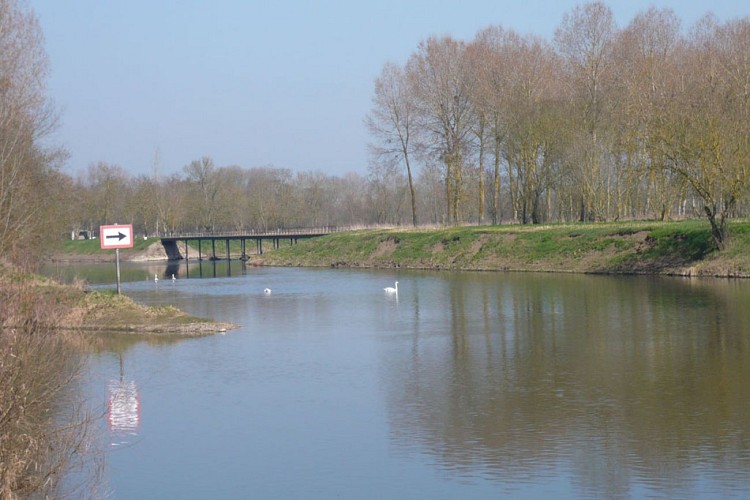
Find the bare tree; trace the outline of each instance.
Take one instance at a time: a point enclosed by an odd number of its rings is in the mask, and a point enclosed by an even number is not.
[[[212,232],[216,230],[217,207],[219,194],[219,184],[215,166],[213,161],[210,157],[204,156],[199,160],[195,160],[183,168],[189,182],[191,184],[196,195],[196,203],[193,207],[196,213],[198,227],[202,230],[206,230]]]
[[[416,104],[404,71],[401,67],[394,64],[385,64],[380,76],[376,79],[372,110],[366,120],[366,124],[370,132],[376,139],[377,143],[370,144],[370,150],[375,159],[375,163],[391,163],[403,161],[407,173],[408,187],[410,196],[412,225],[417,226],[417,219],[416,200],[412,167],[412,154],[416,147],[416,127],[417,111]]]
[[[379,224],[401,224],[401,212],[406,200],[406,192],[403,171],[392,157],[381,157],[373,160],[368,167],[369,192],[372,201],[371,212],[372,222]],[[412,215],[417,207],[412,206]],[[417,199],[413,196],[412,201]]]
[[[48,223],[54,207],[50,203],[50,198],[44,196],[48,178],[54,171],[54,154],[41,146],[41,139],[50,132],[55,123],[55,116],[45,94],[45,84],[47,72],[47,61],[42,33],[35,16],[15,0],[0,0],[0,253],[19,261],[30,263],[40,253],[35,241],[39,234],[49,230]]]
[[[430,38],[420,44],[417,53],[408,61],[406,70],[412,83],[419,111],[420,128],[424,131],[427,150],[444,165],[447,215],[448,221],[455,223],[461,222],[464,184],[464,167],[471,130],[472,116],[470,80],[467,76],[468,70],[468,62],[465,56],[466,44],[447,37],[442,38]]]
[[[671,92],[670,81],[675,71],[676,51],[682,42],[679,32],[680,23],[672,10],[651,8],[635,17],[619,36],[615,47],[616,71],[616,111],[611,118],[617,125],[617,144],[612,146],[621,153],[614,156],[619,159],[618,164],[616,192],[618,217],[628,214],[632,217],[638,216],[667,218],[673,208],[685,194],[685,181],[664,168],[666,160],[655,142],[654,125],[661,108],[666,103],[665,96]]]
[[[131,187],[132,183],[129,175],[120,165],[113,165],[103,162],[90,165],[82,184],[87,194],[86,199],[89,209],[91,229],[94,229],[103,224],[122,223],[130,223],[134,221],[137,208],[133,202]]]
[[[294,187],[292,183],[293,175],[289,169],[284,169],[265,167],[250,168],[248,179],[245,185],[245,194],[251,227],[258,229],[265,230],[272,228],[280,228],[297,225],[296,216],[294,212]]]
[[[486,75],[485,66],[491,54],[486,45],[474,42],[468,45],[466,53],[469,65],[467,75],[472,81],[470,86],[471,91],[470,100],[473,111],[472,132],[474,137],[476,156],[476,166],[475,171],[478,184],[477,188],[478,196],[478,210],[477,219],[480,226],[484,221],[486,206],[486,184],[485,165],[488,149],[488,143],[492,144],[492,108],[486,105],[485,99],[486,95],[483,88],[482,82]]]
[[[578,154],[571,155],[572,161],[571,167],[576,176],[575,183],[580,188],[581,206],[580,219],[604,219],[607,215],[607,198],[610,179],[609,164],[606,160],[607,145],[602,135],[604,131],[608,114],[606,88],[612,77],[612,55],[613,41],[616,34],[612,11],[603,3],[596,2],[577,7],[565,15],[555,34],[555,40],[564,64],[571,107],[571,129],[579,130],[581,135],[573,144]]]
[[[249,217],[247,211],[247,204],[245,198],[245,186],[248,180],[249,174],[247,170],[235,165],[216,169],[216,181],[218,192],[216,199],[216,214],[215,219],[218,227],[235,231],[241,231],[249,225]]]
[[[539,38],[528,37],[519,40],[512,49],[513,59],[517,61],[516,70],[510,78],[508,93],[508,135],[505,149],[510,178],[515,177],[518,186],[510,186],[517,191],[516,198],[522,223],[539,223],[542,219],[542,195],[552,188],[557,176],[555,169],[559,163],[557,152],[561,125],[559,99],[555,82],[559,80],[556,69],[559,65],[554,53],[549,45]]]
[[[491,137],[491,150],[493,159],[492,178],[491,217],[493,225],[499,223],[501,216],[500,212],[501,170],[504,159],[503,151],[507,137],[508,124],[511,117],[508,108],[508,98],[511,78],[515,72],[515,61],[512,55],[512,47],[516,45],[520,37],[513,31],[506,30],[499,26],[492,26],[479,33],[472,44],[479,62],[473,65],[473,70],[478,76],[474,89],[474,104],[486,117],[487,132]]]
[[[666,159],[666,168],[686,180],[702,201],[704,212],[710,222],[713,237],[719,250],[726,247],[728,236],[728,220],[741,198],[747,195],[750,182],[750,60],[750,19],[746,18],[721,25],[711,16],[707,16],[695,26],[677,66],[670,94],[665,96],[665,103],[658,121],[658,137]]]

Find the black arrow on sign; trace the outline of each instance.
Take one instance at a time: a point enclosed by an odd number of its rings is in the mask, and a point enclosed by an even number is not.
[[[110,239],[117,238],[118,240],[119,241],[127,237],[126,236],[126,235],[118,231],[118,234],[116,235],[108,235],[107,234],[106,239]]]

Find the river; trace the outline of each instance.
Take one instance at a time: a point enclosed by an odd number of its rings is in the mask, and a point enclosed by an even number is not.
[[[246,267],[237,262],[123,265],[123,292],[144,304],[176,306],[191,313],[242,325],[224,335],[179,340],[113,336],[90,360],[83,389],[92,403],[106,409],[102,424],[106,448],[107,486],[113,498],[543,498],[742,497],[750,494],[750,281],[515,273],[477,273]],[[114,264],[50,268],[48,274],[87,277],[94,287],[114,288]],[[399,281],[398,295],[383,291]]]

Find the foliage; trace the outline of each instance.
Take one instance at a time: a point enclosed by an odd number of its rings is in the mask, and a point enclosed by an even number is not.
[[[55,167],[63,152],[42,147],[42,139],[51,131],[55,117],[46,100],[44,85],[47,69],[47,60],[41,31],[35,16],[16,0],[0,0],[0,254],[20,264],[31,266],[42,252],[41,240],[51,229],[54,215],[65,222],[69,211],[65,210],[70,179],[58,172]]]
[[[405,129],[403,117],[409,115],[409,134],[419,142],[407,170],[440,171],[441,189],[419,195],[443,197],[432,217],[419,217],[437,223],[482,220],[489,199],[494,224],[505,218],[524,223],[656,218],[707,216],[716,247],[725,248],[728,217],[746,213],[750,180],[750,96],[748,89],[750,46],[750,20],[745,18],[720,24],[708,15],[685,36],[680,34],[679,21],[671,10],[651,8],[637,15],[623,30],[616,27],[611,9],[600,1],[579,5],[564,15],[551,45],[535,36],[522,36],[499,25],[484,29],[469,44],[449,37],[426,39],[402,68],[387,64],[377,82],[370,120],[380,126],[373,130],[375,162]],[[391,82],[389,88],[407,89],[410,93],[397,100],[383,101],[383,81]],[[478,199],[467,208],[468,195]],[[394,158],[406,162],[406,154]]]

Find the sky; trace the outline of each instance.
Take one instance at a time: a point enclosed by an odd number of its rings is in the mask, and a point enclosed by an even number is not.
[[[403,65],[427,37],[448,35],[469,42],[481,30],[493,24],[551,40],[565,13],[584,2],[568,0],[369,0],[279,0],[25,0],[40,20],[50,65],[47,94],[60,115],[59,126],[47,140],[70,152],[63,170],[75,176],[98,162],[118,165],[132,175],[171,175],[194,160],[209,156],[217,167],[227,166],[288,168],[294,172],[317,171],[341,177],[351,172],[366,175],[368,134],[363,122],[371,107],[375,79],[388,61]],[[748,0],[612,0],[605,2],[612,10],[618,27],[625,27],[637,14],[652,7],[673,9],[686,29],[710,10],[721,22],[750,15]]]

